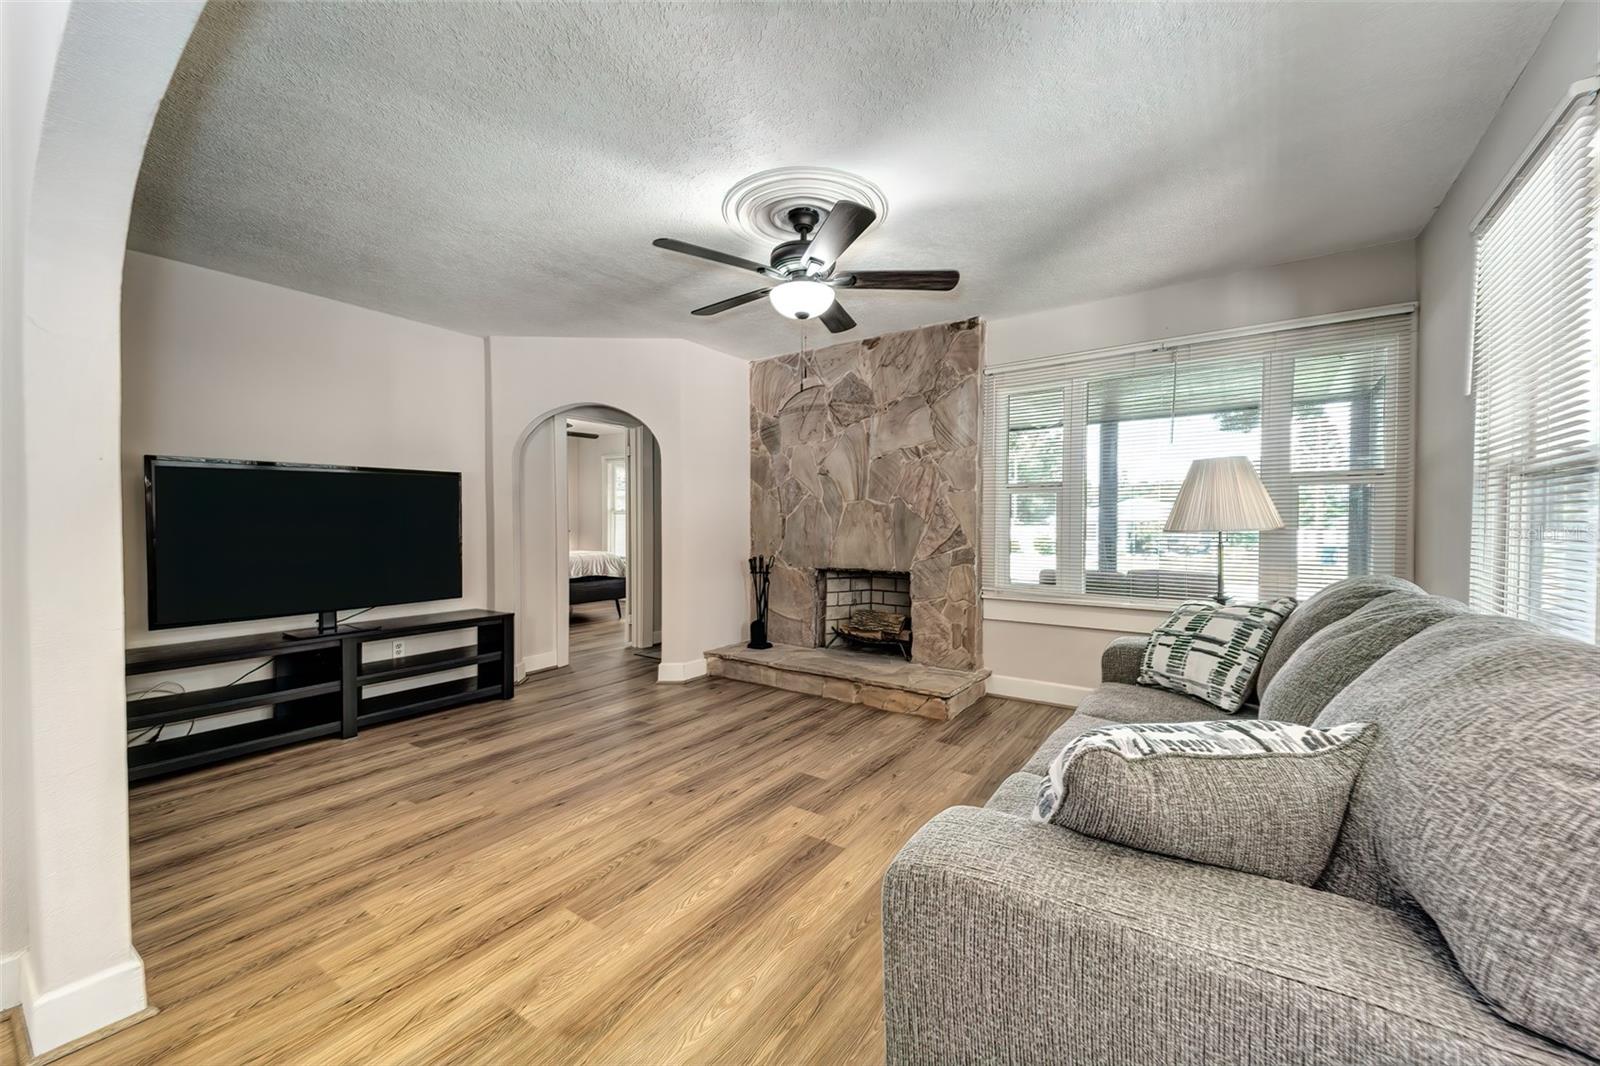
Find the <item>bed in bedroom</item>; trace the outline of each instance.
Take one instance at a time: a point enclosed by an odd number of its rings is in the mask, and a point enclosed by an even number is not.
[[[626,598],[626,563],[623,557],[610,552],[582,550],[570,550],[569,554],[570,574],[569,601],[571,605],[609,601],[615,604],[618,617],[622,616],[621,601]]]

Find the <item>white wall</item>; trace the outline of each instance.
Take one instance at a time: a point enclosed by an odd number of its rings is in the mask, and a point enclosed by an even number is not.
[[[1468,595],[1473,432],[1472,403],[1466,392],[1469,357],[1473,270],[1470,224],[1574,82],[1595,74],[1600,51],[1600,4],[1570,0],[1562,8],[1542,42],[1419,239],[1420,328],[1419,361],[1419,463],[1417,487],[1417,579],[1432,592],[1462,599]]]
[[[986,322],[986,364],[993,366],[1043,356],[1071,353],[1217,330],[1408,302],[1416,299],[1415,247],[1408,241],[1275,266],[1229,273],[1135,294]],[[1111,639],[1126,633],[1146,633],[1163,619],[1165,612],[1131,608],[1055,604],[988,598],[984,601],[984,660],[993,673],[988,689],[993,693],[1071,705],[1099,683],[1099,654]]]
[[[620,430],[602,433],[595,439],[568,437],[569,544],[571,548],[585,550],[606,550],[604,474],[604,457],[627,454],[627,434]]]
[[[460,599],[375,609],[368,618],[488,605],[485,359],[482,339],[199,267],[129,251],[124,272],[122,438],[122,497],[126,626],[129,645],[200,639],[231,633],[273,631],[315,624],[311,616],[151,632],[147,628],[142,463],[145,454],[277,460],[460,471],[463,496],[463,595]]]
[[[23,490],[21,376],[22,313],[25,231],[48,90],[68,11],[65,4],[13,4],[0,6],[0,185],[0,363],[0,708],[0,868],[0,1010],[20,1003],[20,963],[27,939],[26,819],[26,790],[20,787],[31,771],[25,758],[27,716],[16,712],[26,701],[26,634],[20,620],[23,612],[21,517],[25,501]]]
[[[119,292],[131,197],[151,121],[202,5],[200,3],[84,4],[60,5],[3,4],[4,84],[6,261],[0,447],[3,457],[4,560],[0,580],[3,638],[5,883],[6,937],[16,936],[13,908],[23,909],[26,941],[13,971],[33,1053],[44,1053],[145,1009],[143,966],[131,942],[122,664],[124,649],[118,472]]]
[[[619,409],[642,421],[657,438],[661,456],[663,681],[685,680],[704,672],[704,650],[742,638],[750,611],[746,589],[749,542],[748,458],[748,363],[690,342],[670,339],[491,338],[489,382],[495,522],[492,532],[495,606],[514,610],[518,587],[515,528],[512,501],[518,451],[527,432],[543,418],[573,406],[599,404]]]

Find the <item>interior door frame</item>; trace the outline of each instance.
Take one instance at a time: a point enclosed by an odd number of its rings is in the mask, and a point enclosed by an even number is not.
[[[652,442],[649,432],[642,425],[627,427],[628,527],[627,589],[627,645],[636,648],[648,648],[658,642],[653,623],[654,613],[655,547],[653,514],[659,501],[654,500],[654,463]]]
[[[570,533],[567,416],[558,414],[551,421],[552,484],[554,497],[552,511],[554,521],[556,550],[553,554],[554,621],[553,638],[556,669],[568,666],[570,659]]]

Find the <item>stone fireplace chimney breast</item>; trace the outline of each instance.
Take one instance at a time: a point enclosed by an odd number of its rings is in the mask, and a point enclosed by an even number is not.
[[[774,555],[769,618],[769,638],[784,645],[815,646],[826,642],[828,602],[819,592],[819,571],[843,570],[905,575],[915,663],[970,670],[982,665],[979,593],[979,458],[983,325],[973,318],[751,363],[751,460],[752,554]]]

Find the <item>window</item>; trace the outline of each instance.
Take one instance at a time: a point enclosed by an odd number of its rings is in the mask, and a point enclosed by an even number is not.
[[[1570,102],[1476,227],[1472,362],[1475,426],[1470,599],[1476,607],[1525,619],[1588,642],[1596,639],[1597,528],[1600,524],[1600,275],[1600,206],[1596,101],[1594,88]]]
[[[604,491],[606,526],[606,550],[620,556],[627,556],[628,534],[627,511],[628,506],[627,461],[626,456],[609,456],[604,459]]]
[[[992,593],[1130,601],[1168,601],[1216,594],[1216,535],[1167,533],[1163,527],[1192,459],[1243,454],[1255,464],[1286,523],[1284,530],[1225,534],[1226,583],[1231,596],[1287,594],[1303,597],[1347,575],[1410,572],[1411,427],[1414,315],[1384,310],[1342,321],[1214,336],[1155,350],[1090,353],[988,371],[984,412],[987,430],[985,587]]]

